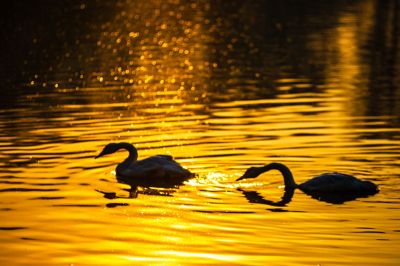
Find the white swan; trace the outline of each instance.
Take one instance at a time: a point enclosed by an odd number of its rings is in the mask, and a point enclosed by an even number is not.
[[[129,152],[129,156],[121,163],[117,165],[116,169],[117,181],[130,185],[133,191],[137,186],[144,187],[157,187],[170,188],[181,184],[194,176],[190,171],[184,168],[179,164],[169,155],[158,155],[137,161],[138,155],[137,150],[131,143],[120,142],[122,143],[113,143],[107,144],[99,155],[94,158],[98,158],[115,152],[121,149],[125,149]]]
[[[236,181],[248,178],[255,178],[261,174],[270,170],[275,169],[280,171],[284,179],[285,189],[289,190],[298,188],[307,194],[317,198],[325,197],[323,195],[334,194],[347,194],[348,196],[361,197],[375,194],[379,191],[378,187],[373,182],[358,179],[353,176],[341,173],[326,173],[315,177],[301,184],[296,184],[292,174],[288,167],[283,164],[274,162],[262,167],[251,167]]]

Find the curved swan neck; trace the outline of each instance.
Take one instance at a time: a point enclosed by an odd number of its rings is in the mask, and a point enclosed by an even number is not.
[[[118,145],[118,149],[125,149],[129,152],[129,156],[121,163],[121,165],[126,166],[130,165],[132,162],[136,161],[138,157],[138,153],[136,148],[131,144],[129,143],[122,142],[117,144]]]
[[[262,166],[262,171],[265,172],[269,171],[274,169],[280,171],[283,176],[284,179],[285,189],[293,189],[297,187],[298,186],[295,182],[292,174],[289,168],[283,164],[279,163],[271,163],[267,165],[263,167]]]

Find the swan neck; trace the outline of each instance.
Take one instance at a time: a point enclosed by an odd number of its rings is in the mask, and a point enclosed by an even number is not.
[[[124,149],[128,151],[129,152],[129,156],[118,166],[122,166],[120,167],[125,168],[129,167],[130,164],[136,161],[137,161],[138,155],[137,149],[131,144],[129,143],[118,143],[119,149]]]
[[[268,171],[273,169],[276,170],[280,171],[283,176],[284,179],[285,189],[293,189],[297,188],[298,185],[296,184],[293,176],[289,168],[283,164],[279,163],[272,163],[265,166],[264,167],[264,171]]]

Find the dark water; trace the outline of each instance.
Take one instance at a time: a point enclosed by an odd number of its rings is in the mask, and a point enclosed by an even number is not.
[[[207,264],[252,265],[398,265],[400,188],[399,169],[400,89],[399,36],[400,16],[399,3],[394,1],[42,1],[36,3],[13,2],[2,11],[0,127],[0,265],[203,265]],[[114,167],[127,155],[122,152],[97,160],[92,159],[108,142],[128,141],[138,148],[140,158],[158,154],[171,154],[184,166],[199,175],[178,188],[141,190],[137,198],[128,198],[127,186],[116,181]],[[259,166],[272,161],[288,164],[299,183],[326,171],[339,171],[372,181],[379,185],[381,191],[373,196],[337,204],[312,198],[299,191],[282,203],[283,190],[281,177],[274,171],[256,179],[234,182],[250,166]],[[100,191],[117,193],[118,199],[107,199]]]

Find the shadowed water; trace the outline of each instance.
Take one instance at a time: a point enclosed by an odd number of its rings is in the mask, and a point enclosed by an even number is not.
[[[396,1],[206,1],[128,1],[71,1],[67,3],[44,1],[40,5],[13,3],[5,14],[1,48],[0,149],[0,265],[194,265],[219,264],[234,265],[399,265],[400,166],[399,16],[399,7]],[[158,154],[169,154],[198,176],[178,187],[165,189],[152,188],[139,190],[136,198],[129,198],[129,186],[117,182],[114,167],[128,155],[122,151],[95,161],[94,157],[109,142],[131,142],[138,149],[139,159]],[[260,166],[273,161],[288,165],[299,183],[325,172],[343,172],[379,184],[380,192],[376,195],[334,204],[313,198],[299,191],[284,192],[282,177],[276,172],[269,172],[255,179],[234,182],[249,166]]]

